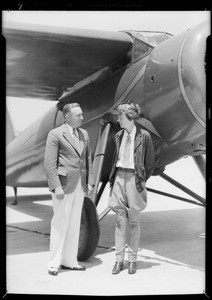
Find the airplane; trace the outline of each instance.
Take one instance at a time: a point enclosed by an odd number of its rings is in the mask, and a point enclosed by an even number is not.
[[[7,141],[6,154],[6,184],[14,189],[15,199],[13,204],[17,204],[17,187],[48,187],[43,163],[46,140],[49,130],[61,125],[64,121],[61,110],[66,103],[73,102],[78,102],[82,108],[84,115],[82,127],[88,131],[91,141],[95,187],[92,194],[85,197],[82,214],[78,255],[79,260],[86,260],[94,253],[98,243],[100,231],[99,223],[109,212],[108,206],[99,216],[96,209],[108,181],[114,149],[113,136],[120,128],[117,122],[117,114],[116,107],[121,103],[132,102],[139,104],[142,110],[142,114],[136,121],[138,126],[145,129],[151,134],[156,156],[153,176],[160,176],[195,199],[195,201],[150,188],[146,188],[151,192],[159,194],[205,207],[206,200],[164,173],[166,166],[186,156],[191,156],[205,180],[206,126],[206,89],[207,38],[209,34],[209,25],[206,21],[175,36],[169,33],[160,31],[123,31],[115,32],[67,28],[8,22],[3,26],[3,34],[5,38],[6,62],[6,96],[47,100],[56,102],[53,107],[19,135],[15,138],[8,111],[6,117],[7,124],[6,129]]]

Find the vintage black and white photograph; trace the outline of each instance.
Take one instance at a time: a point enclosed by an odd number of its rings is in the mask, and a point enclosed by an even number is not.
[[[140,295],[202,295],[206,293],[206,101],[207,40],[210,33],[210,11],[188,11],[105,11],[18,11],[4,10],[2,14],[2,34],[5,40],[6,144],[6,294],[109,296]]]

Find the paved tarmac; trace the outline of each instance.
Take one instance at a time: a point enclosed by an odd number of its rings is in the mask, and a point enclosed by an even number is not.
[[[127,265],[127,247],[124,270],[118,275],[111,274],[115,256],[114,251],[114,240],[115,214],[111,212],[100,222],[100,237],[97,249],[93,256],[86,261],[80,263],[86,266],[87,270],[83,272],[61,270],[56,277],[48,275],[47,270],[50,222],[52,214],[51,200],[47,189],[23,189],[19,194],[19,202],[17,206],[12,206],[13,197],[8,193],[6,215],[7,231],[6,282],[8,294],[95,295],[150,295],[183,294],[203,294],[205,289],[205,208],[195,205],[149,193],[148,207],[141,215],[141,234],[137,273],[133,275],[128,274]],[[105,208],[107,197],[107,189],[97,209],[99,213]],[[162,188],[162,184],[158,185]]]

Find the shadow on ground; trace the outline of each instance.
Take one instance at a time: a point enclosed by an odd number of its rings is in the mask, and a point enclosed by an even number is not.
[[[141,213],[141,228],[140,249],[148,249],[158,255],[200,268],[204,268],[205,264],[205,239],[199,236],[205,231],[205,217],[203,208],[192,209],[148,212]],[[18,205],[11,205],[15,197],[8,197],[6,206],[14,211],[23,213],[38,219],[37,221],[28,222],[10,223],[6,227],[7,254],[9,255],[47,251],[49,250],[49,240],[50,224],[52,216],[52,206],[45,205],[45,201],[51,199],[51,195],[32,195],[28,196],[18,196]],[[100,236],[98,246],[93,256],[92,262],[96,255],[113,251],[115,260],[114,246],[115,242],[114,236],[115,226],[115,213],[110,213],[100,221]],[[148,268],[152,267],[152,263],[142,262],[141,268]],[[36,201],[42,201],[37,204]]]

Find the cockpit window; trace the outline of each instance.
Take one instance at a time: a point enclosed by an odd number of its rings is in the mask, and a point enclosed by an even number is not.
[[[156,46],[167,39],[168,39],[173,36],[172,35],[168,33],[164,32],[148,31],[124,31],[129,34],[130,34],[133,39],[133,62],[134,62],[151,52]]]
[[[160,32],[144,31],[131,31],[129,33],[138,39],[152,46],[153,47],[157,46],[159,44],[165,40],[171,37],[172,37],[172,35],[168,33],[164,32]]]
[[[152,51],[153,47],[136,38],[135,38],[134,42],[133,53],[133,58],[134,62],[136,59],[136,61],[146,55],[150,52]]]

